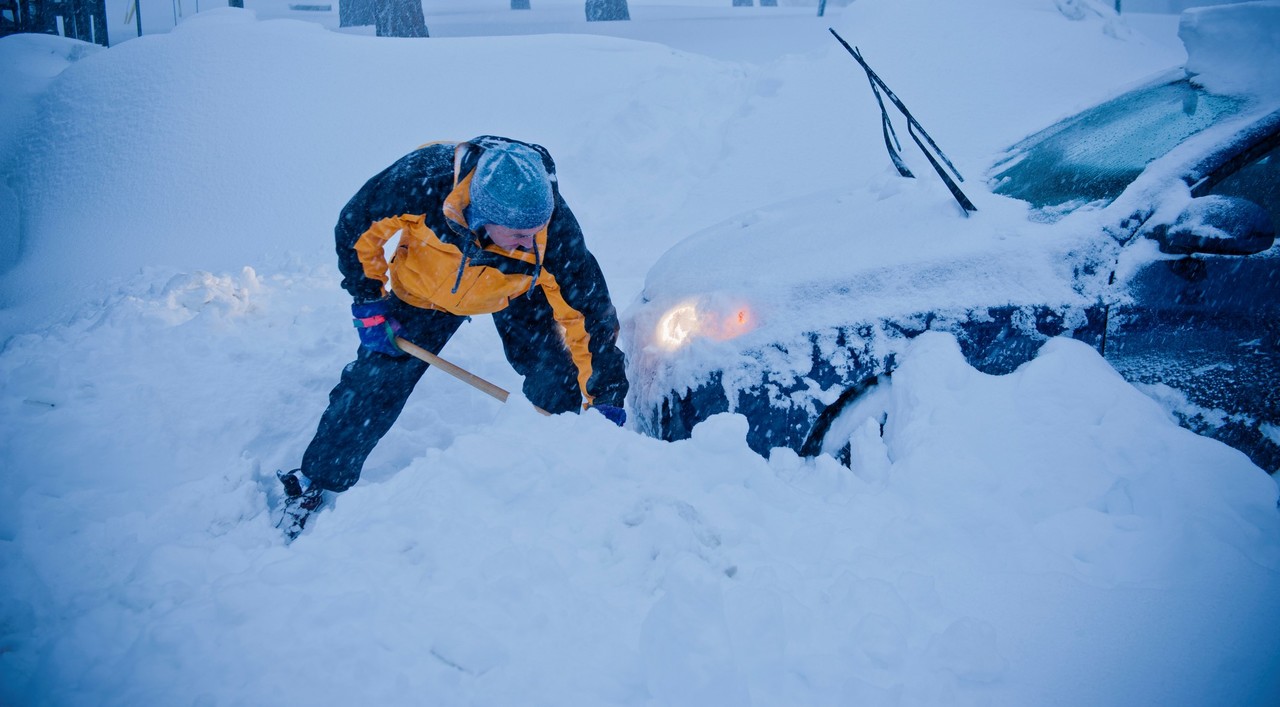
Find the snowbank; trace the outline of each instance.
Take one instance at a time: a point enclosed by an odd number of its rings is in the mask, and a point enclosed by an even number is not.
[[[1270,97],[1280,96],[1280,73],[1275,68],[1280,65],[1280,1],[1257,1],[1217,7],[1188,9],[1181,17],[1179,35],[1188,51],[1187,70],[1196,75],[1195,80],[1212,91],[1229,94],[1258,94]]]
[[[725,414],[697,428],[693,439],[671,445],[638,436],[593,415],[541,418],[521,400],[499,407],[444,376],[429,376],[358,485],[317,517],[314,528],[289,547],[267,521],[273,470],[298,454],[351,336],[346,325],[303,303],[334,298],[325,272],[264,279],[248,271],[235,278],[191,277],[144,297],[122,299],[83,324],[17,339],[0,359],[6,466],[2,490],[4,616],[3,699],[16,703],[75,704],[419,703],[424,694],[443,704],[933,704],[977,701],[1004,704],[1263,703],[1277,693],[1270,649],[1280,618],[1270,596],[1280,584],[1280,524],[1275,483],[1234,450],[1180,429],[1082,343],[1057,339],[1015,374],[992,378],[968,367],[950,336],[926,335],[914,342],[895,378],[885,435],[858,438],[856,474],[825,457],[805,462],[781,450],[768,462],[745,446],[745,420]]]
[[[0,76],[0,175],[7,175],[17,170],[16,157],[21,140],[36,127],[37,102],[51,81],[71,63],[100,50],[99,46],[48,35],[22,34],[0,38],[0,65],[7,68]],[[8,179],[0,179],[0,276],[16,264],[21,254],[21,226],[22,206]]]

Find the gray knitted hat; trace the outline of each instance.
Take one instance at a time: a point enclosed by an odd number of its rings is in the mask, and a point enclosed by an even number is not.
[[[473,230],[492,223],[514,229],[526,229],[541,226],[549,221],[554,208],[554,197],[551,184],[540,154],[529,146],[513,143],[502,143],[487,148],[479,158],[470,183],[470,208],[467,215],[469,225]]]

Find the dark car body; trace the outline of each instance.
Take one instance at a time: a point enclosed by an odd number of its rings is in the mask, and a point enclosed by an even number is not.
[[[870,279],[893,277],[898,284],[879,290],[884,298],[910,305],[865,316],[867,297],[794,317],[779,305],[747,334],[673,349],[655,345],[652,328],[677,301],[727,301],[732,306],[751,297],[707,276],[706,297],[690,286],[675,294],[662,291],[694,251],[672,253],[628,315],[627,338],[636,385],[630,402],[644,431],[668,441],[688,437],[695,425],[713,414],[732,411],[748,418],[748,444],[761,455],[782,446],[806,455],[840,448],[841,441],[827,439],[833,420],[893,370],[908,340],[928,330],[954,333],[969,363],[988,374],[1006,374],[1031,358],[1048,337],[1069,336],[1092,345],[1127,379],[1163,404],[1184,426],[1237,447],[1270,473],[1280,469],[1280,255],[1272,245],[1280,206],[1280,105],[1209,93],[1179,71],[1056,124],[1014,145],[991,169],[978,212],[1005,197],[1027,203],[1025,229],[1037,232],[1036,247],[1049,237],[1071,242],[1056,259],[1036,254],[1055,270],[1056,287],[1026,287],[1016,266],[989,275],[980,245],[962,257],[879,268],[860,262],[842,282],[828,278],[812,286],[828,304]],[[804,282],[772,296],[783,302],[806,302]],[[937,283],[923,307],[910,294],[916,283]],[[955,285],[989,276],[1000,285],[971,292]]]

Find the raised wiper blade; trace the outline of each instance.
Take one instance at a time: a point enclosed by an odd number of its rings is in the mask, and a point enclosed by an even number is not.
[[[914,177],[901,158],[900,149],[890,118],[881,96],[881,91],[908,121],[908,132],[966,214],[976,211],[976,207],[958,186],[957,181],[964,181],[959,172],[904,104],[866,62],[858,50],[849,45],[833,28],[829,28],[830,32],[864,69],[881,110],[886,147],[895,166],[903,177]]]
[[[907,166],[901,156],[901,146],[889,115],[876,82],[868,76],[869,82],[881,112],[882,126],[886,148],[895,167],[901,176],[907,178],[914,178],[914,175]]]

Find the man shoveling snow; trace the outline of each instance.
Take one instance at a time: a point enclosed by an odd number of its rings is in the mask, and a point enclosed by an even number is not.
[[[553,160],[543,147],[494,136],[482,136],[463,143],[430,143],[408,154],[368,181],[343,209],[334,232],[344,288],[354,297],[352,312],[361,341],[356,360],[345,367],[299,469],[279,474],[286,496],[280,525],[291,540],[303,530],[310,515],[323,504],[323,492],[343,492],[357,482],[366,458],[394,422],[429,364],[401,350],[397,337],[437,355],[469,315],[492,314],[509,363],[524,378],[523,395],[550,414],[593,408],[620,425],[625,422],[624,401],[628,389],[622,352],[616,347],[618,320],[601,269],[586,246],[579,224],[558,191]],[[383,248],[398,232],[402,236],[389,264]]]

